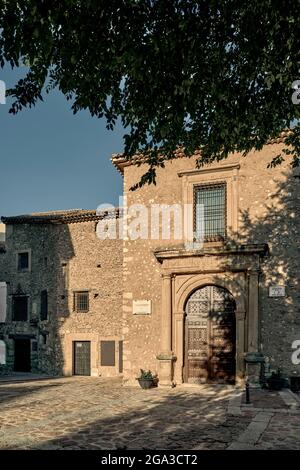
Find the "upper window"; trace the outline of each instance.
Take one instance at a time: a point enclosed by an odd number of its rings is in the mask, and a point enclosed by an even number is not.
[[[17,262],[18,270],[20,271],[29,270],[29,252],[20,252],[16,255],[18,256]]]
[[[77,312],[88,312],[89,310],[89,295],[88,291],[82,291],[80,292],[75,292],[74,295],[74,311]]]
[[[48,316],[48,294],[47,290],[43,290],[42,292],[41,290],[41,306],[40,317],[42,321],[45,320],[47,320]]]
[[[12,316],[12,320],[15,321],[27,321],[28,317],[28,297],[24,295],[20,296],[19,295],[15,295],[13,296],[13,300],[12,309],[13,307]]]
[[[194,188],[194,229],[196,240],[200,240],[201,239],[207,242],[214,241],[223,241],[226,237],[226,183],[214,183],[212,184],[207,184],[196,186]]]

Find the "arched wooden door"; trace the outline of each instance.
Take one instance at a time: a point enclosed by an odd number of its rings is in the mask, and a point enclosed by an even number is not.
[[[234,383],[235,379],[235,338],[236,334],[235,319],[235,303],[233,297],[226,289],[216,286],[206,286],[195,291],[190,297],[186,305],[185,338],[185,358],[184,371],[185,381],[191,383],[219,382],[220,383]]]

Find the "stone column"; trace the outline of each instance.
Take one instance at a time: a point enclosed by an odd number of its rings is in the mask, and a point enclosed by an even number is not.
[[[162,274],[162,305],[161,328],[161,349],[164,354],[170,354],[172,346],[171,341],[171,332],[172,334],[171,322],[172,318],[171,317],[172,313],[171,309],[172,305],[172,299],[171,282],[172,278],[170,274]]]
[[[249,306],[248,329],[248,352],[257,352],[259,348],[259,307],[258,303],[259,299],[259,270],[249,270],[248,275]]]
[[[263,356],[259,350],[259,277],[260,271],[257,269],[252,269],[248,271],[248,291],[249,295],[248,308],[248,351],[245,357],[247,375],[247,379],[251,386],[258,386],[260,382],[261,372],[261,365],[264,360]]]
[[[171,274],[164,274],[162,276],[162,300],[161,323],[161,353],[156,357],[159,361],[159,385],[173,386],[173,363],[174,357],[172,353],[172,301]]]
[[[236,311],[236,375],[237,383],[240,383],[244,381],[245,367],[245,360],[244,362],[245,354],[245,323],[246,311]]]
[[[184,352],[183,348],[184,344],[184,311],[174,312],[174,320],[175,326],[174,324],[175,334],[175,347],[176,361],[174,365],[175,366],[174,375],[174,380],[176,384],[183,384],[183,368]]]

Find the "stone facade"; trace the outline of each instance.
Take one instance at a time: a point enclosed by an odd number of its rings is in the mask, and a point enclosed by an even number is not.
[[[7,346],[7,366],[14,368],[14,343],[17,338],[29,338],[31,342],[31,371],[40,371],[55,375],[60,374],[71,375],[73,371],[73,341],[91,341],[90,371],[93,376],[110,376],[119,375],[121,368],[119,361],[119,343],[122,337],[120,317],[122,306],[122,243],[118,240],[100,240],[96,234],[96,225],[99,218],[94,211],[73,211],[56,214],[42,214],[26,218],[14,217],[5,219],[6,227],[6,252],[2,257],[0,273],[0,281],[7,282],[7,314],[6,323],[2,323],[0,333]],[[28,294],[28,321],[12,321],[12,299],[15,294]],[[101,366],[100,341],[115,341],[115,366]],[[78,291],[88,292],[89,306],[88,312],[75,313],[74,308],[74,294]],[[30,267],[22,273],[17,266],[17,254],[26,251],[30,253]],[[46,321],[41,319],[41,293],[44,289],[48,292],[48,313]]]
[[[245,157],[238,154],[232,155],[226,160],[196,169],[196,156],[187,159],[181,155],[166,164],[166,169],[158,169],[157,184],[143,187],[134,192],[130,189],[147,169],[143,166],[130,165],[120,156],[113,156],[113,163],[123,175],[126,206],[124,212],[124,227],[130,226],[135,216],[130,211],[135,204],[135,215],[146,209],[149,224],[140,237],[109,240],[99,240],[96,235],[96,225],[100,218],[94,211],[75,211],[6,218],[6,243],[0,254],[0,282],[7,282],[7,320],[0,325],[0,333],[7,346],[7,365],[13,367],[16,338],[27,337],[31,342],[31,369],[49,373],[70,375],[74,373],[74,343],[91,342],[90,374],[108,376],[123,374],[125,384],[135,384],[139,369],[149,369],[158,375],[160,385],[172,385],[190,381],[187,369],[187,305],[191,296],[200,289],[214,286],[230,295],[234,302],[234,322],[235,380],[238,384],[246,378],[257,384],[263,361],[267,372],[280,367],[286,377],[300,374],[299,365],[292,363],[293,342],[300,339],[300,306],[299,273],[300,260],[299,183],[296,170],[291,170],[289,162],[270,170],[267,165],[283,148],[279,140]],[[186,232],[175,236],[173,229],[174,219],[159,221],[160,233],[150,234],[152,209],[156,205],[175,206],[193,205],[195,187],[221,183],[226,186],[226,202],[225,206],[226,236],[224,240],[209,240],[200,247],[190,243]],[[29,317],[27,322],[12,322],[12,296],[19,293],[29,295]],[[78,291],[89,292],[89,312],[74,312],[74,293]],[[114,341],[114,366],[103,360],[102,342]],[[25,272],[18,272],[17,254],[25,250],[29,255],[29,269]],[[48,291],[48,320],[40,320],[41,290]],[[170,228],[171,237],[162,236],[162,228]],[[193,224],[193,214],[188,214],[187,227]]]
[[[124,239],[123,302],[124,366],[124,381],[133,384],[140,368],[151,370],[159,374],[161,383],[183,383],[184,379],[185,308],[188,298],[195,289],[208,285],[222,286],[232,294],[236,302],[236,380],[243,379],[247,372],[257,382],[261,358],[265,358],[267,369],[281,368],[287,377],[300,373],[299,365],[292,364],[292,342],[300,338],[300,302],[299,279],[300,254],[299,250],[300,232],[299,211],[300,207],[299,182],[287,163],[270,170],[267,165],[282,149],[281,142],[275,142],[244,157],[238,154],[230,156],[226,161],[195,169],[196,156],[189,158],[178,158],[166,163],[166,169],[158,169],[156,186],[146,186],[134,192],[130,191],[131,186],[138,181],[145,170],[145,166],[128,165],[120,156],[113,156],[113,162],[124,175],[124,193],[127,197],[127,205],[141,204],[149,208],[154,204],[173,204],[192,203],[193,185],[218,182],[227,182],[227,240],[223,243],[206,243],[201,250],[185,249],[184,240],[134,240]],[[152,315],[133,315],[133,300],[147,299],[152,301]],[[270,297],[269,287],[285,286],[285,297]],[[245,358],[249,360],[247,370]]]

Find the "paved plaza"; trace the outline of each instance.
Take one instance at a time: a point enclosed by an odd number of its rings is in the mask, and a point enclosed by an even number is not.
[[[226,449],[300,449],[300,404],[296,396],[287,390],[281,392],[259,391],[251,391],[251,405],[246,405],[243,391],[231,386],[179,386],[173,389],[156,388],[145,391],[137,387],[124,387],[119,379],[106,379],[87,377],[58,378],[20,381],[6,379],[0,381],[0,449],[159,449],[180,450]]]

